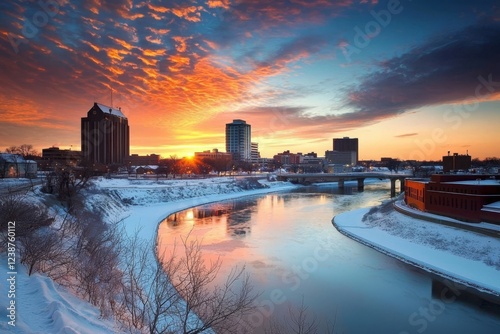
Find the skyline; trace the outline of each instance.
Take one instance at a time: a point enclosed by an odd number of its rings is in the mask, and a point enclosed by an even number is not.
[[[401,159],[438,160],[449,151],[482,159],[499,155],[497,138],[500,101],[500,10],[494,1],[483,1],[479,4],[462,1],[366,1],[284,0],[271,2],[242,0],[172,1],[167,8],[158,1],[66,1],[42,0],[37,2],[6,1],[0,4],[1,60],[0,150],[24,143],[33,144],[37,150],[52,146],[80,148],[80,121],[96,101],[110,106],[121,107],[130,124],[131,153],[188,156],[200,151],[225,148],[225,124],[241,118],[252,126],[252,142],[258,142],[262,157],[270,157],[285,150],[305,153],[314,151],[321,155],[332,148],[332,139],[344,137],[359,138],[359,160],[379,160],[383,155]]]

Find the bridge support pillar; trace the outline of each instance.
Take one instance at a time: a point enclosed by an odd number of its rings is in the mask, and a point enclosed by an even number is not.
[[[405,178],[401,178],[399,179],[400,183],[400,193],[404,192],[405,190]]]
[[[395,186],[396,188],[395,182],[396,184],[396,179],[391,178],[390,180],[391,184],[390,195],[391,197],[395,197],[396,195],[396,191]]]
[[[338,182],[338,188],[340,189],[344,189],[344,179],[339,179]]]
[[[358,191],[364,191],[364,178],[358,178],[357,181],[358,185],[357,187]]]

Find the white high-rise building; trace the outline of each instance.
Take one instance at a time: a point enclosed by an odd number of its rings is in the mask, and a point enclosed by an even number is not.
[[[232,153],[235,160],[239,160],[250,161],[252,156],[251,155],[252,150],[251,147],[251,126],[243,120],[237,119],[230,123],[226,124],[226,152]]]

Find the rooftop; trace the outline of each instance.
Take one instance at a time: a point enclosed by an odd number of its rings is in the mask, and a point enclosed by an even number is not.
[[[470,185],[474,185],[493,186],[500,186],[500,180],[490,179],[478,179],[476,180],[466,180],[462,181],[446,182],[442,182],[444,183],[451,184]]]
[[[120,108],[118,109],[102,104],[96,102],[95,105],[104,113],[109,113],[115,116],[123,118],[127,118],[126,117],[122,112]]]

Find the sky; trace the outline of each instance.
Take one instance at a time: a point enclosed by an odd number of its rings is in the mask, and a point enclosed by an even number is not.
[[[215,148],[225,152],[225,124],[241,118],[252,126],[252,141],[258,143],[261,156],[268,157],[283,151],[323,154],[333,149],[332,138],[359,137],[359,159],[378,159],[382,157],[423,160],[438,160],[449,151],[482,159],[500,155],[498,131],[500,123],[500,6],[497,1],[325,0],[205,0],[201,1],[72,0],[7,1],[0,2],[0,151],[12,145],[31,144],[37,149],[55,146],[80,150],[80,122],[95,102],[120,108],[129,120],[131,153],[186,156]]]

